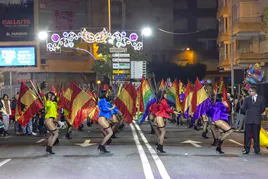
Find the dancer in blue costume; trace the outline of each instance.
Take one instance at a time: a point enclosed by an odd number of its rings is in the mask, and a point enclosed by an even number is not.
[[[99,146],[98,149],[103,153],[108,153],[110,152],[106,150],[105,145],[109,139],[110,139],[113,134],[112,128],[107,120],[111,118],[113,114],[112,113],[112,112],[115,108],[115,106],[110,107],[110,105],[107,101],[106,99],[108,96],[107,92],[106,90],[102,90],[100,93],[100,99],[98,103],[98,105],[100,112],[98,118],[98,122],[101,127],[101,129],[104,135],[104,138],[102,142]]]
[[[218,94],[216,97],[216,102],[214,107],[214,111],[213,115],[212,122],[217,127],[222,130],[220,137],[217,139],[216,140],[216,147],[217,145],[216,152],[222,154],[224,153],[221,149],[221,147],[223,143],[224,140],[232,134],[232,129],[228,123],[228,116],[227,112],[228,108],[228,104],[224,101],[223,102],[223,98],[221,94]]]

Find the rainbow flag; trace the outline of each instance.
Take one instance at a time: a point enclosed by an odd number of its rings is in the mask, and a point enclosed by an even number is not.
[[[147,80],[143,77],[141,83],[141,96],[143,101],[144,107],[144,112],[142,118],[139,118],[138,122],[140,123],[138,124],[142,124],[147,116],[148,116],[149,111],[149,107],[153,104],[157,102],[156,97]]]
[[[174,80],[173,84],[172,82],[172,85],[169,89],[167,93],[167,100],[170,105],[174,107],[175,107],[178,112],[182,111],[182,109],[179,96],[179,91],[177,83],[177,80]]]
[[[192,122],[193,122],[198,119],[202,117],[202,115],[205,115],[210,109],[211,111],[212,106],[211,102],[209,98],[209,96],[206,92],[199,79],[197,78],[195,83],[193,95],[192,100],[192,112],[194,112],[193,119],[192,117]]]
[[[161,91],[165,90],[165,82],[163,78],[162,79],[159,87],[159,91]]]
[[[183,110],[185,118],[187,118],[187,119],[193,114],[192,112],[191,105],[192,101],[193,93],[190,81],[188,81],[188,83],[186,87],[185,96],[185,98],[183,104]]]

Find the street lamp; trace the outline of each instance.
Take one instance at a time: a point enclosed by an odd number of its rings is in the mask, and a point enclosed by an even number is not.
[[[146,37],[148,37],[152,35],[152,29],[148,27],[146,27],[142,29],[142,35]]]
[[[188,51],[192,50],[190,48],[186,48],[187,52]]]
[[[48,33],[46,31],[42,31],[38,33],[38,38],[43,41],[44,40],[46,40],[48,36]]]
[[[96,85],[98,85],[102,84],[101,83],[100,79],[99,81],[98,79],[96,83],[98,84]]]

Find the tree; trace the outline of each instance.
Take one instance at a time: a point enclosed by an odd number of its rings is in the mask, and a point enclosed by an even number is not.
[[[268,7],[264,9],[263,18],[262,19],[265,30],[266,36],[268,32]]]

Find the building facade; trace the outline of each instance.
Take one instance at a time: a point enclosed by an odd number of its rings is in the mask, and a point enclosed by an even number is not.
[[[178,64],[193,63],[203,63],[207,65],[207,72],[206,77],[211,78],[217,77],[217,58],[218,60],[217,41],[216,43],[218,29],[217,22],[215,15],[217,11],[217,0],[174,0],[174,29],[176,33],[174,36],[174,55],[172,61]],[[188,51],[184,51],[188,49],[189,47]]]
[[[267,64],[268,60],[267,55],[267,41],[266,34],[264,34],[264,29],[262,19],[264,8],[268,8],[268,1],[264,0],[219,0],[218,7],[217,17],[219,24],[219,31],[217,41],[219,48],[219,62],[218,67],[223,71],[231,71],[231,64],[233,61],[234,68],[245,69],[251,64],[260,63],[263,68],[267,70]]]

